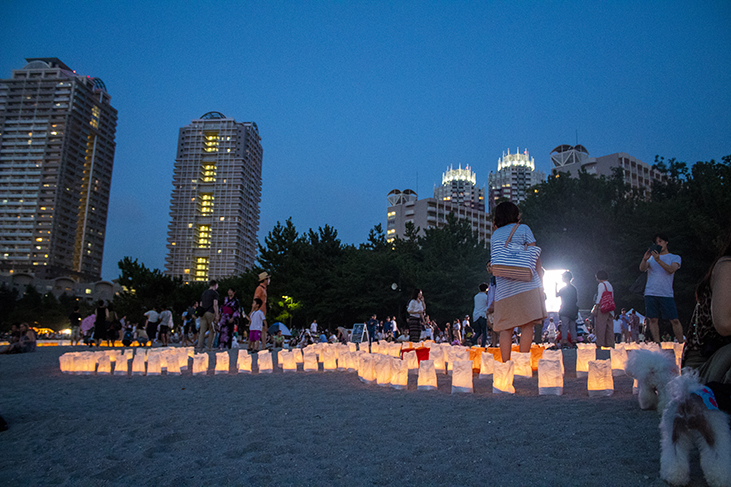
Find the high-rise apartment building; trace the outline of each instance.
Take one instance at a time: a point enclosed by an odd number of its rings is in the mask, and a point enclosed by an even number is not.
[[[460,165],[457,170],[452,167],[442,174],[442,185],[434,188],[434,198],[444,201],[451,201],[453,205],[458,205],[478,209],[484,211],[485,205],[485,191],[484,186],[480,189],[476,184],[476,175],[467,165],[463,170]]]
[[[624,180],[628,184],[634,189],[638,189],[646,197],[650,196],[653,181],[663,182],[667,180],[667,176],[644,162],[626,153],[621,152],[599,157],[589,157],[588,151],[582,146],[559,145],[551,153],[552,174],[556,175],[560,172],[567,173],[571,176],[576,177],[582,168],[590,175],[611,177],[615,168],[621,168]]]
[[[253,122],[241,123],[218,112],[210,112],[180,129],[174,170],[167,249],[166,273],[171,276],[180,277],[186,282],[199,281],[241,274],[253,265],[257,250],[257,235],[259,224],[259,206],[261,193],[262,147],[257,125]]]
[[[535,170],[535,162],[526,149],[522,153],[518,150],[513,154],[503,152],[502,158],[498,159],[498,169],[496,173],[491,172],[488,179],[489,191],[489,213],[493,211],[499,198],[504,198],[516,204],[520,203],[526,199],[532,186],[539,184],[545,180],[544,172]]]
[[[114,155],[117,112],[110,104],[110,98],[102,79],[79,75],[57,58],[27,58],[27,66],[13,71],[12,78],[0,80],[0,274],[27,273],[41,279],[69,276],[75,279],[92,281],[100,279]]]

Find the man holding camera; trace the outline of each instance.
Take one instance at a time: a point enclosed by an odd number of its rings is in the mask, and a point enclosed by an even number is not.
[[[645,253],[640,264],[640,270],[643,272],[647,271],[647,282],[644,293],[646,312],[653,339],[656,343],[660,343],[659,318],[665,319],[671,322],[675,337],[680,344],[684,342],[682,326],[678,318],[678,314],[674,300],[673,285],[674,273],[681,267],[681,256],[669,253],[667,248],[668,240],[667,236],[663,234],[656,234],[653,238],[653,244]]]

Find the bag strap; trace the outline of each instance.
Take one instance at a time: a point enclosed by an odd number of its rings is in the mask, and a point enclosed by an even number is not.
[[[507,246],[511,241],[514,234],[520,225],[520,223],[516,223],[514,227],[510,233],[508,238],[505,243],[504,247],[508,247]]]

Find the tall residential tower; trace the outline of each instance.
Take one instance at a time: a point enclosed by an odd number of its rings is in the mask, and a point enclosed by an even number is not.
[[[544,173],[536,170],[534,160],[525,149],[523,153],[518,150],[512,155],[508,149],[507,155],[504,151],[502,157],[498,161],[498,169],[496,173],[491,172],[488,179],[490,191],[489,200],[489,212],[492,213],[499,199],[503,198],[516,204],[523,202],[527,198],[529,188],[544,181],[545,177]]]
[[[100,279],[115,146],[117,111],[110,104],[110,98],[102,79],[79,75],[57,58],[27,58],[27,66],[13,71],[11,79],[0,80],[0,274],[26,273],[41,279],[68,276],[78,280],[94,281]]]
[[[167,249],[166,272],[169,276],[182,277],[184,282],[199,281],[240,274],[253,266],[257,248],[257,235],[259,224],[259,207],[261,191],[262,149],[257,125],[253,122],[241,123],[218,112],[210,112],[180,129],[174,170]]]
[[[463,170],[460,165],[458,169],[451,167],[442,176],[442,185],[434,188],[434,198],[444,201],[450,201],[455,205],[464,206],[477,209],[484,211],[485,207],[485,191],[484,186],[480,189],[476,184],[476,175],[467,165]]]

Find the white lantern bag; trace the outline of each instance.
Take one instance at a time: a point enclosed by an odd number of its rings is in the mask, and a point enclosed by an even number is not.
[[[216,362],[214,372],[215,375],[225,374],[229,374],[229,355],[227,351],[216,352],[215,358],[216,356]]]
[[[613,394],[614,390],[612,373],[610,360],[594,360],[589,361],[588,380],[588,391],[589,397],[594,397],[609,396]]]
[[[98,356],[98,364],[97,375],[111,375],[111,362],[109,354],[103,354]]]
[[[390,385],[392,372],[391,367],[392,358],[390,356],[378,354],[375,359],[375,365],[376,381],[377,385],[386,387]]]
[[[319,369],[316,350],[310,350],[311,346],[303,350],[303,370],[306,372],[317,372]]]
[[[456,360],[453,365],[452,382],[452,394],[459,393],[473,393],[473,372],[472,368],[473,362],[470,360]]]
[[[70,352],[67,352],[59,357],[59,364],[61,373],[69,374],[73,366],[72,356]]]
[[[434,365],[435,371],[443,374],[446,373],[446,369],[445,352],[443,348],[439,347],[437,347],[430,349],[430,359]]]
[[[562,375],[565,375],[565,369],[563,359],[563,353],[561,349],[557,350],[544,350],[542,359],[560,361],[561,371]]]
[[[380,353],[381,353],[381,347],[379,342],[377,341],[373,341],[371,344],[371,350],[370,352],[375,354]]]
[[[241,349],[238,351],[237,364],[238,372],[252,374],[252,355],[249,354],[247,350]]]
[[[154,353],[149,353],[148,358],[147,375],[161,375],[161,356],[159,351],[155,349]]]
[[[539,359],[538,366],[538,379],[539,395],[562,395],[563,391],[563,377],[562,364],[558,360],[546,359]]]
[[[488,352],[481,352],[480,357],[480,369],[479,378],[482,379],[492,376],[494,368],[494,362],[495,362],[493,354]]]
[[[350,343],[347,343],[348,349],[350,352],[356,352],[357,350],[357,344],[352,342],[348,342]]]
[[[323,351],[321,355],[322,358],[323,368],[324,371],[333,371],[337,370],[336,353],[333,346],[327,346]]]
[[[340,350],[337,363],[337,371],[347,371],[351,360],[351,352],[347,350]]]
[[[297,372],[297,364],[294,352],[290,352],[285,354],[280,354],[280,358],[282,359],[282,366],[283,372]]]
[[[209,355],[206,353],[201,353],[199,354],[195,354],[193,358],[193,375],[206,375],[208,371],[209,361]],[[148,364],[149,367],[149,361]]]
[[[303,364],[304,362],[303,353],[302,355],[302,350],[298,348],[296,348],[292,350],[292,351],[295,361],[298,364]]]
[[[589,361],[596,360],[596,348],[578,348],[576,351],[576,377],[587,377],[588,373]]]
[[[437,390],[437,378],[434,363],[431,359],[429,360],[422,360],[419,364],[419,368],[417,386],[417,390],[424,391],[433,390]]]
[[[114,372],[113,372],[115,376],[127,376],[129,371],[129,367],[128,356],[125,350],[124,352],[117,355],[115,362]]]
[[[368,341],[363,341],[365,342],[360,342],[358,345],[358,350],[361,351],[368,353],[370,353],[369,345]]]
[[[511,359],[514,363],[514,376],[517,377],[528,378],[532,378],[531,357],[531,352],[526,353],[512,352]]]
[[[257,364],[259,373],[273,373],[273,362],[271,353],[268,351],[259,351],[257,354]]]
[[[610,355],[611,367],[613,376],[620,376],[625,375],[625,369],[627,362],[628,357],[627,352],[624,348],[616,348],[610,350]]]
[[[146,371],[145,354],[140,352],[138,348],[138,353],[136,353],[133,359],[132,364],[132,376],[139,375],[143,376],[146,375]]]
[[[416,352],[415,350],[411,350],[403,353],[403,359],[406,363],[410,373],[416,373],[419,367]]]
[[[513,385],[514,371],[514,363],[511,361],[504,362],[495,361],[493,367],[493,393],[505,393],[514,394],[515,390]]]
[[[81,356],[77,358],[78,367],[81,374],[86,375],[91,375],[95,374],[96,370],[97,362],[98,357],[92,352],[82,352]]]
[[[376,381],[375,367],[374,360],[374,356],[370,354],[364,353],[360,356],[359,369],[359,376],[360,380],[366,383],[371,384]]]
[[[404,390],[408,388],[408,373],[409,371],[407,363],[399,358],[395,358],[391,357],[391,387],[398,390]]]

